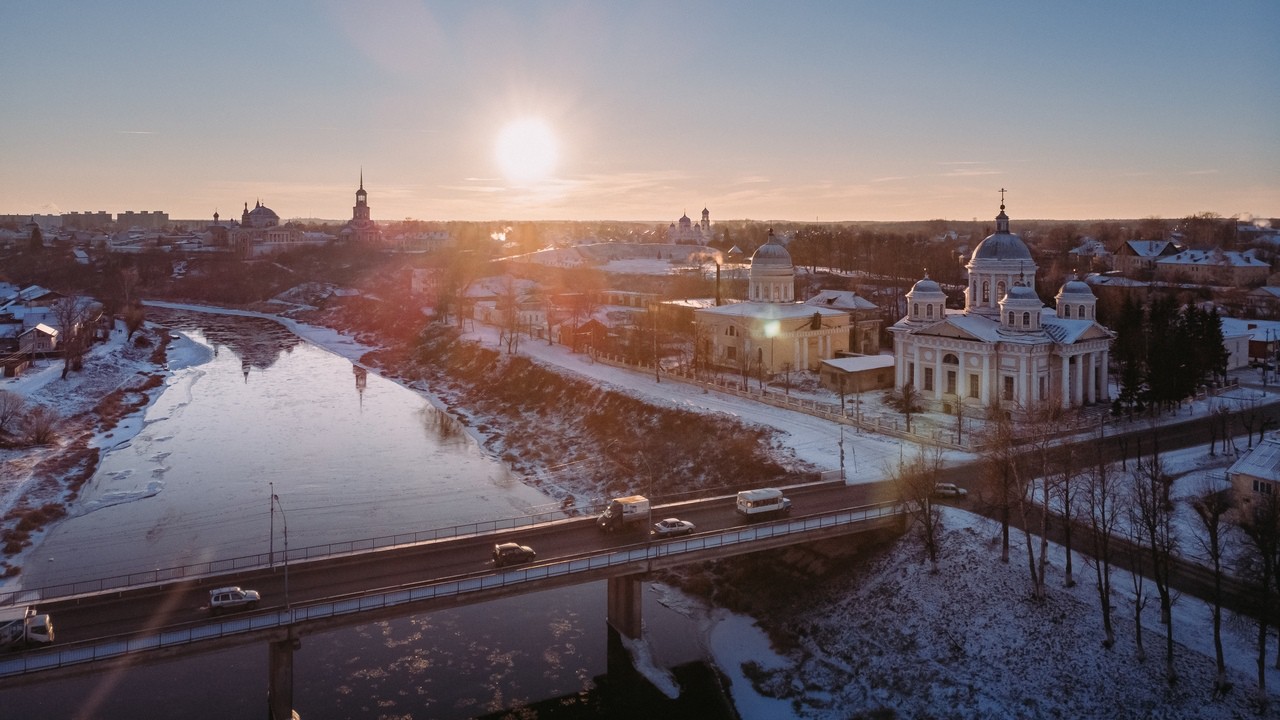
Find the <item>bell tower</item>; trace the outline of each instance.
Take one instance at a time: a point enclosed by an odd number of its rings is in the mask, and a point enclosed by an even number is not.
[[[355,205],[353,208],[353,221],[366,221],[370,220],[370,210],[367,203],[367,193],[363,187],[363,174],[361,169],[359,187],[355,195]]]

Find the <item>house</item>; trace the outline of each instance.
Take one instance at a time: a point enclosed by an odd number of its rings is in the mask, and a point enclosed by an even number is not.
[[[1280,286],[1265,285],[1250,290],[1246,295],[1245,302],[1247,311],[1260,318],[1271,318],[1280,317]]]
[[[1175,242],[1167,240],[1131,240],[1122,245],[1112,258],[1112,265],[1113,269],[1127,276],[1149,275],[1154,272],[1156,261],[1163,257],[1177,254],[1181,249]]]
[[[1155,262],[1154,278],[1161,281],[1242,288],[1264,284],[1271,270],[1270,264],[1255,257],[1251,254],[1234,251],[1214,250],[1188,250],[1158,258]]]
[[[59,333],[57,329],[41,323],[19,334],[19,352],[27,354],[41,354],[53,352],[57,346]]]
[[[845,311],[850,315],[850,333],[849,342],[850,352],[871,355],[878,353],[880,346],[881,310],[876,304],[851,291],[825,290],[805,301],[805,304],[817,307],[825,307]]]
[[[1243,368],[1253,362],[1275,359],[1280,348],[1280,321],[1251,320],[1223,317],[1221,320],[1224,343],[1229,353],[1228,370]]]
[[[1280,438],[1273,434],[1266,437],[1248,453],[1238,459],[1227,471],[1227,479],[1231,484],[1237,506],[1243,510],[1248,508],[1261,497],[1268,497],[1280,492]]]
[[[820,382],[822,386],[841,394],[854,394],[893,387],[894,375],[894,359],[892,355],[857,355],[823,360],[820,371]]]

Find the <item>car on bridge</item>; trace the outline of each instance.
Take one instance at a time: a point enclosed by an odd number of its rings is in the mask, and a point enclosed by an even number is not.
[[[674,518],[666,518],[654,524],[651,530],[651,534],[659,538],[679,536],[691,533],[695,529],[695,525],[691,522]]]
[[[537,557],[535,552],[531,547],[511,542],[494,545],[493,560],[495,567],[503,567],[509,565],[519,564],[533,561]]]
[[[232,610],[242,608],[255,609],[258,605],[261,598],[259,592],[252,590],[244,590],[236,586],[218,588],[210,591],[210,612],[215,615],[225,610]]]
[[[934,485],[933,493],[934,497],[943,498],[964,499],[968,493],[967,489],[959,487],[952,483],[938,483]]]

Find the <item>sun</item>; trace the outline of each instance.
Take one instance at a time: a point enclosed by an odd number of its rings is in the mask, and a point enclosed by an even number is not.
[[[548,177],[554,170],[557,158],[557,143],[550,127],[540,118],[524,118],[509,122],[498,135],[495,147],[495,158],[507,179],[514,184],[528,185]]]

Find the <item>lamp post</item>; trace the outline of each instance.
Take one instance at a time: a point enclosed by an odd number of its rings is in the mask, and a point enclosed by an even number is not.
[[[284,509],[277,494],[272,492],[271,498],[272,504],[272,536],[273,534],[273,522],[275,509],[278,508],[282,516],[284,548],[284,590],[285,594],[286,610],[291,608],[289,596],[288,552],[287,525],[287,517]]]
[[[765,335],[770,339],[770,355],[769,372],[771,376],[775,366],[775,357],[774,353],[775,347],[775,340],[780,331],[780,322],[777,320],[772,320],[765,323],[764,328]]]

